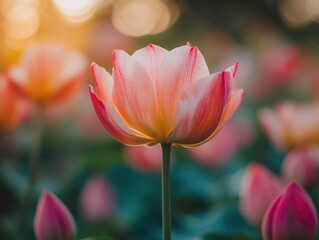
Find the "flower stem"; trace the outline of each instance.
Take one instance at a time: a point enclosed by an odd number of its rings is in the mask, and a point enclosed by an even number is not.
[[[18,220],[17,229],[19,233],[19,238],[26,234],[26,230],[28,225],[28,216],[32,207],[32,196],[34,192],[34,188],[35,186],[38,173],[38,165],[40,160],[42,139],[43,138],[44,124],[44,109],[40,105],[35,116],[33,130],[34,128],[34,135],[33,144],[31,148],[30,155],[29,170],[30,172],[27,184],[21,200],[20,211],[18,216]]]
[[[163,143],[162,145],[161,143],[162,149],[162,159],[163,157],[162,166],[162,236],[163,240],[170,240],[171,238],[171,213],[170,192],[170,160],[171,144],[169,144]]]

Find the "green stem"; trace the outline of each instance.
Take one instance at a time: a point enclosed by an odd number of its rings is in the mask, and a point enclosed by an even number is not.
[[[169,144],[163,143],[162,145],[161,143],[162,149],[162,159],[163,157],[162,166],[162,232],[163,240],[170,240],[171,238],[171,213],[170,192],[170,160],[171,144]]]
[[[32,198],[37,178],[38,172],[38,165],[40,161],[41,147],[44,129],[44,110],[43,106],[39,106],[39,107],[35,116],[33,130],[34,128],[34,139],[32,147],[31,146],[30,157],[29,170],[30,172],[27,184],[22,198],[19,215],[18,216],[18,221],[17,228],[19,236],[20,237],[24,238],[25,233],[28,225],[28,218],[30,211],[32,207]]]

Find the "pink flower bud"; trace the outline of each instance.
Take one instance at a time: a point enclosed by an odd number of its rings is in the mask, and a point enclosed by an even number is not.
[[[263,219],[262,226],[262,234],[264,240],[292,240],[296,239],[301,240],[312,240],[316,239],[318,222],[315,208],[310,198],[304,190],[304,189],[297,184],[293,182],[285,188],[282,192],[270,205]]]
[[[294,150],[287,154],[284,160],[282,170],[282,175],[286,182],[290,182],[295,181],[304,187],[310,187],[315,184],[318,178],[318,167],[319,155],[318,148],[299,148]]]
[[[88,180],[84,187],[80,196],[80,205],[81,211],[84,217],[89,221],[93,222],[106,220],[108,218],[113,214],[115,207],[115,195],[113,190],[109,183],[108,183],[104,177],[96,176]]]
[[[145,172],[160,172],[162,164],[162,155],[160,143],[156,145],[151,147],[139,146],[126,146],[124,149],[124,154],[126,158],[127,163],[134,168],[140,171]]]
[[[37,206],[34,223],[35,232],[37,240],[67,240],[74,239],[76,234],[76,226],[73,218],[70,212],[64,204],[52,193],[45,191],[41,196]]]
[[[270,204],[277,195],[279,194],[283,187],[281,181],[272,173],[265,167],[257,163],[253,163],[248,166],[244,179],[241,186],[240,203],[240,208],[241,212],[248,222],[256,226],[260,226],[265,212]]]

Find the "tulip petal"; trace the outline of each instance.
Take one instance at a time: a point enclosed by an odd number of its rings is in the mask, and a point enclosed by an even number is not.
[[[129,123],[131,127],[152,137],[158,139],[159,137],[156,132],[156,128],[154,128],[154,118],[156,110],[154,109],[155,103],[155,98],[154,83],[150,79],[146,71],[140,63],[123,51],[113,51],[114,59],[113,78],[114,80],[113,97],[114,102],[118,110],[124,119]]]
[[[96,85],[97,93],[98,98],[102,99],[106,102],[111,104],[113,103],[112,94],[114,82],[112,77],[105,69],[94,63],[92,63],[91,66],[92,71],[95,84]]]
[[[277,206],[278,204],[281,200],[281,195],[280,195],[278,196],[277,196],[268,208],[263,218],[262,225],[262,235],[264,240],[272,240],[272,230],[273,224],[272,226],[273,221],[272,221],[276,211],[276,208],[272,206]]]
[[[173,129],[175,121],[175,115],[179,99],[182,93],[198,80],[208,76],[209,72],[205,61],[200,51],[195,47],[188,45],[187,45],[173,49],[165,57],[157,81],[155,82],[157,95],[163,118],[167,123],[168,128],[167,130],[168,134]]]
[[[136,51],[132,56],[135,59],[143,66],[147,73],[151,81],[155,82],[158,74],[161,69],[161,65],[163,61],[165,56],[167,55],[169,51],[165,49],[153,44],[149,44],[148,46],[143,48]]]
[[[207,138],[213,133],[219,122],[223,112],[225,104],[229,98],[231,86],[231,74],[226,71],[211,75],[197,82],[182,94],[178,107],[176,117],[176,127],[169,140],[170,142],[177,143],[182,143],[193,144],[204,141]]]
[[[228,71],[231,73],[231,74],[233,78],[234,78],[237,72],[238,68],[238,62],[235,63],[235,64],[225,70]]]
[[[105,102],[98,98],[94,92],[93,87],[89,86],[90,97],[97,115],[100,121],[108,133],[114,138],[120,142],[127,145],[135,145],[148,144],[154,142],[150,138],[142,136],[136,132],[128,128],[127,124],[123,120],[118,114],[112,105]]]
[[[212,139],[222,128],[226,122],[230,119],[233,114],[239,107],[242,101],[245,94],[243,90],[242,89],[238,89],[232,93],[229,100],[224,109],[224,111],[217,126],[210,136],[204,140],[203,141],[192,144],[183,144],[180,146],[187,147],[195,147],[207,142],[208,141]]]

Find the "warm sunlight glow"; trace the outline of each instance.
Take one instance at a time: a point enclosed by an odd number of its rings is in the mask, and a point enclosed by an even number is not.
[[[167,29],[171,22],[171,12],[166,3],[162,1],[158,0],[132,0],[130,1],[124,0],[116,2],[114,6],[114,10],[112,16],[112,21],[114,25],[118,30],[124,34],[131,36],[141,36],[149,34],[156,34],[161,32]]]
[[[92,17],[98,5],[99,1],[100,0],[52,0],[53,3],[59,11],[64,17],[67,21],[75,23],[81,23],[85,21],[86,21]]]
[[[306,4],[306,9],[311,19],[317,22],[319,22],[319,1],[317,0],[308,0]]]
[[[310,23],[311,20],[309,14],[306,9],[306,5],[304,1],[296,0],[287,0],[282,2],[280,10],[282,18],[284,19],[287,24],[293,27],[303,27]]]
[[[37,11],[33,8],[27,5],[18,5],[15,7],[5,15],[4,23],[4,31],[7,36],[8,37],[14,39],[22,39],[27,38],[35,34],[39,26],[39,15]]]

